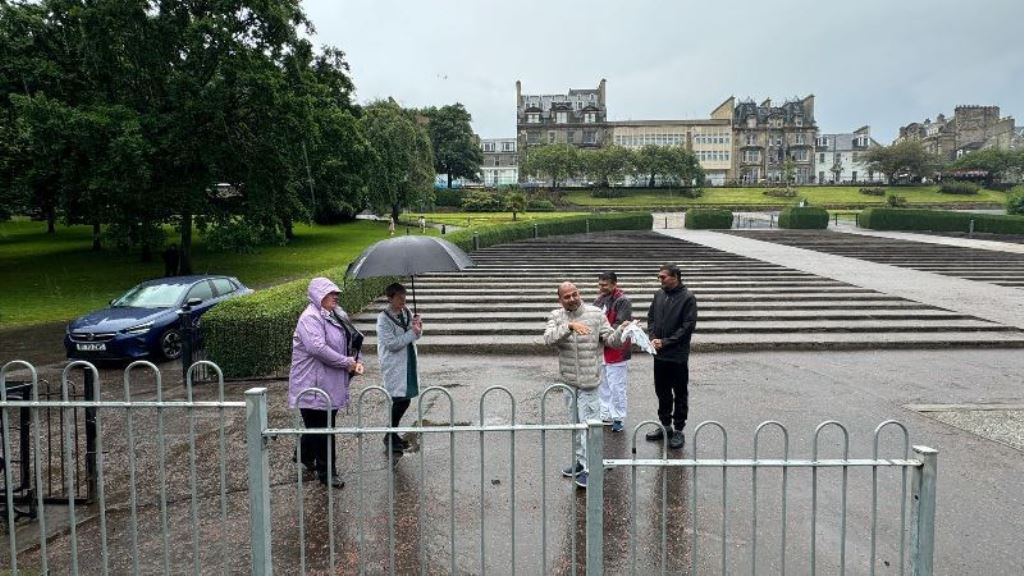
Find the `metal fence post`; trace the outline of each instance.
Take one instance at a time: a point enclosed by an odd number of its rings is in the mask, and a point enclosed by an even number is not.
[[[271,531],[271,519],[268,453],[263,432],[267,427],[267,411],[266,388],[254,388],[245,391],[246,411],[246,430],[248,462],[248,479],[250,514],[251,571],[254,576],[269,576],[272,572]]]
[[[479,245],[479,236],[477,232],[473,232],[473,249],[475,250],[479,250],[480,246]]]
[[[193,333],[192,310],[191,304],[187,303],[178,311],[179,321],[179,327],[182,349],[181,353],[182,381],[185,382],[188,377],[188,371],[193,362]]]
[[[533,238],[539,238],[539,235],[538,224],[534,223],[533,226]]]
[[[968,230],[969,237],[973,237],[973,235],[975,227],[975,222],[974,218],[971,218],[969,222],[969,232]]]
[[[98,493],[97,462],[97,429],[96,424],[97,408],[84,408],[85,418],[86,452],[85,466],[86,470],[87,502],[93,502],[96,498]],[[83,399],[89,401],[94,400],[95,382],[94,367],[90,366],[83,366],[83,389],[84,395]]]
[[[911,492],[912,496],[910,551],[911,573],[915,576],[931,576],[933,572],[934,542],[936,498],[937,450],[922,446],[914,446],[913,450],[922,463],[921,467],[914,467]]]
[[[588,472],[586,502],[586,575],[591,576],[599,576],[603,574],[603,494],[604,473],[603,454],[603,423],[599,420],[592,420],[587,422],[587,434],[586,441],[587,463]]]
[[[586,224],[586,233],[590,234],[590,221],[588,217],[585,222]]]

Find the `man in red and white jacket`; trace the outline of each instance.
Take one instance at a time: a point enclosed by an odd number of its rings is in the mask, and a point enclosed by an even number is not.
[[[628,362],[631,357],[631,344],[627,338],[622,347],[613,347],[606,345],[603,350],[603,362],[599,392],[602,421],[611,424],[611,432],[623,432],[627,408]],[[608,271],[598,275],[598,285],[600,294],[594,302],[594,306],[602,310],[611,326],[615,328],[632,319],[632,307],[631,302],[617,285],[617,276],[614,272]]]

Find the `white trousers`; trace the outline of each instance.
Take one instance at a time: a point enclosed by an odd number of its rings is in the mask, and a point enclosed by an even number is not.
[[[603,365],[599,389],[601,416],[601,420],[624,420],[627,413],[628,361]]]
[[[572,397],[566,394],[567,407],[571,421],[585,423],[591,420],[598,420],[600,416],[600,399],[597,389],[590,390],[576,390],[576,396],[577,412],[574,419],[572,412]],[[577,462],[587,469],[587,459],[586,430],[576,432],[576,448],[575,453]]]

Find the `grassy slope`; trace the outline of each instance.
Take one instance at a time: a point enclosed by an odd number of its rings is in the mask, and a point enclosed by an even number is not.
[[[588,191],[572,191],[565,198],[573,204],[589,207],[695,206],[702,205],[750,205],[763,206],[770,205],[783,206],[797,203],[802,196],[813,205],[850,205],[885,206],[885,197],[863,195],[854,187],[806,187],[798,189],[798,196],[794,198],[778,198],[765,195],[761,188],[720,188],[708,187],[701,198],[694,199],[668,195],[668,191],[635,192],[620,198],[593,198]],[[958,195],[940,194],[937,187],[931,186],[913,187],[890,187],[886,191],[905,197],[910,204],[934,205],[947,204],[953,205],[985,203],[1002,204],[1006,198],[1005,193],[983,189],[978,195]]]
[[[111,251],[91,252],[91,228],[87,226],[58,227],[57,233],[51,237],[45,233],[45,223],[21,221],[0,223],[0,327],[47,321],[65,321],[100,306],[142,280],[162,275],[163,265],[158,253],[154,262],[141,263],[137,254],[125,255]],[[257,288],[302,276],[333,266],[345,265],[371,243],[387,237],[386,224],[372,222],[358,222],[337,226],[295,226],[296,238],[285,246],[263,247],[256,254],[210,253],[200,236],[194,247],[194,270],[198,273],[221,273],[238,277],[246,285]]]
[[[408,212],[403,215],[403,221],[414,221],[422,214],[429,223],[445,224],[462,228],[503,223],[509,223],[513,221],[511,212],[444,212],[430,213]],[[583,214],[585,212],[527,212],[517,214],[517,221],[541,220]]]

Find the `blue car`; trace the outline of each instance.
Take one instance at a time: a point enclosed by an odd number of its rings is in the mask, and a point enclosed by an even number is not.
[[[135,360],[139,359],[174,360],[182,355],[182,344],[178,313],[187,303],[191,306],[195,323],[202,314],[221,301],[253,292],[235,278],[215,275],[193,275],[154,279],[139,284],[120,297],[111,301],[110,306],[75,319],[67,327],[64,343],[68,358],[91,360]]]

